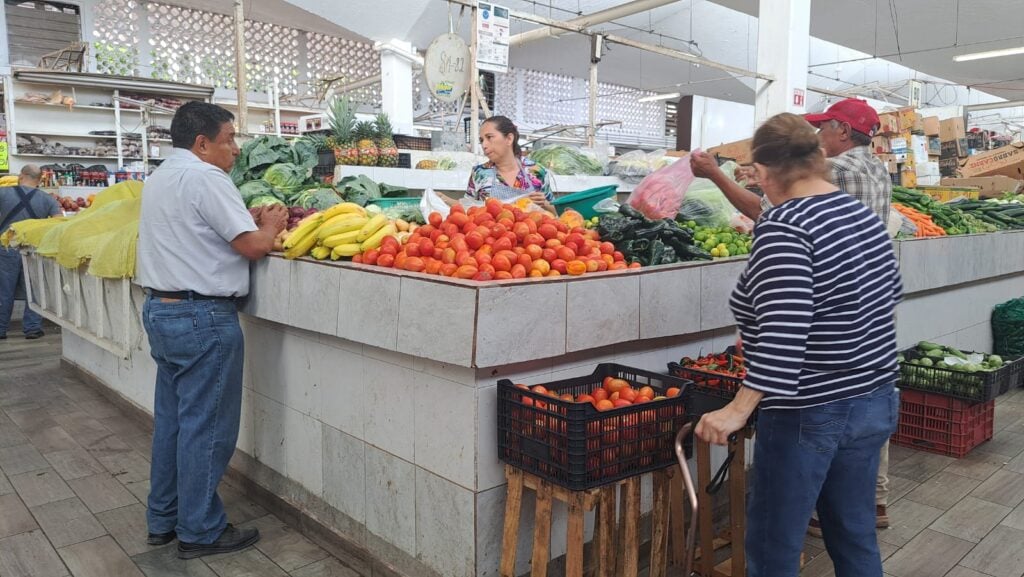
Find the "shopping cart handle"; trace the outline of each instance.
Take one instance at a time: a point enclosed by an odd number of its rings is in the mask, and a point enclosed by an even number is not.
[[[694,422],[687,422],[678,432],[675,439],[675,451],[683,478],[685,491],[690,503],[691,515],[690,526],[685,539],[685,546],[684,575],[689,577],[692,571],[698,516],[698,501],[694,485],[687,462],[684,444],[686,437],[692,433],[694,428]]]

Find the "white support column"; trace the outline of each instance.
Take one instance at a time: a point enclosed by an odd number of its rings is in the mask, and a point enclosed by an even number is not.
[[[381,64],[381,80],[382,111],[388,115],[395,133],[414,134],[413,124],[415,103],[413,101],[413,63],[422,63],[410,43],[397,40],[392,40],[385,43],[377,43],[375,47],[380,52]]]
[[[803,114],[805,110],[807,82],[807,71],[809,63],[809,32],[811,0],[761,0],[758,23],[758,49],[757,72],[775,77],[772,83],[758,79],[755,106],[755,121],[759,124],[771,116],[784,112]]]

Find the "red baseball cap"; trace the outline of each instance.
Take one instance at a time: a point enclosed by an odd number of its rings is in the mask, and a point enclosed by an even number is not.
[[[880,121],[877,112],[864,100],[850,98],[835,103],[822,114],[808,114],[803,117],[813,126],[818,127],[824,122],[832,120],[850,124],[851,128],[856,131],[873,137],[880,126]]]

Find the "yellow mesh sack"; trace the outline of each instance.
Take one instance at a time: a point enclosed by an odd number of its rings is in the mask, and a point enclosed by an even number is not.
[[[142,199],[135,199],[110,201],[99,207],[89,209],[72,218],[65,224],[56,228],[45,236],[38,251],[48,255],[51,251],[60,265],[66,268],[77,268],[95,255],[108,236],[112,235],[123,227],[133,225],[137,234]]]
[[[15,246],[22,246],[37,247],[45,234],[55,227],[66,221],[66,217],[55,217],[43,219],[30,219],[17,222],[11,225],[0,240],[4,247]]]
[[[136,259],[136,250],[139,226],[139,222],[137,218],[101,236],[97,237],[88,269],[88,273],[98,278],[134,278]]]
[[[85,212],[93,209],[102,207],[108,203],[120,200],[128,200],[141,198],[143,182],[139,181],[130,180],[121,182],[106,188],[96,194],[89,208]]]
[[[19,177],[16,175],[7,175],[0,177],[0,187],[11,187],[19,185]]]

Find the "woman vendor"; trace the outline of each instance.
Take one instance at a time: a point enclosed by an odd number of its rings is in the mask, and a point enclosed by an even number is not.
[[[550,179],[545,168],[522,156],[522,152],[518,142],[520,132],[511,120],[503,116],[493,116],[485,121],[480,127],[480,143],[489,162],[475,166],[471,174],[467,188],[466,197],[473,200],[485,200],[491,197],[507,202],[512,199],[526,195],[536,204],[545,210],[554,213],[554,207],[550,204],[553,199]]]

